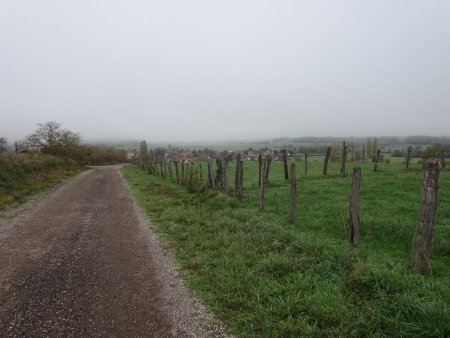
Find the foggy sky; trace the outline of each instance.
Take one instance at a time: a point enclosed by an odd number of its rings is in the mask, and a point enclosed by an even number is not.
[[[67,128],[80,133],[84,139],[109,138],[131,138],[155,141],[184,141],[262,138],[285,136],[350,136],[427,134],[439,136],[450,134],[450,1],[378,0],[367,1],[235,0],[212,1],[182,0],[153,1],[147,0],[39,0],[0,0],[0,136],[6,136],[11,141],[25,136],[34,130],[36,123],[56,120]]]

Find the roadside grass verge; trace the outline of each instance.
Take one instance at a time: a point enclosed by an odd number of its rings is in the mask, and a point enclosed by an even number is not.
[[[266,190],[266,207],[262,213],[258,209],[257,163],[245,161],[244,182],[245,197],[242,203],[236,199],[218,192],[191,193],[167,179],[150,175],[133,164],[122,169],[134,195],[148,215],[166,244],[174,250],[175,256],[189,284],[197,291],[204,301],[234,333],[242,337],[388,337],[442,337],[450,336],[450,176],[446,170],[441,173],[439,205],[432,260],[433,277],[425,277],[410,271],[411,246],[417,220],[421,182],[421,173],[416,162],[408,172],[400,163],[383,164],[375,174],[370,164],[362,163],[361,210],[361,246],[350,249],[347,244],[347,204],[351,183],[351,175],[343,179],[338,176],[339,164],[332,163],[327,178],[321,175],[322,161],[311,159],[307,178],[302,174],[302,162],[297,162],[299,199],[298,217],[294,224],[287,222],[289,206],[289,184],[284,181],[281,162],[274,162]],[[351,163],[347,172],[351,173]]]
[[[82,170],[74,161],[63,159],[48,155],[28,154],[5,154],[0,157],[0,210],[10,205],[24,202],[32,195],[45,189],[56,185],[68,178],[78,173]]]

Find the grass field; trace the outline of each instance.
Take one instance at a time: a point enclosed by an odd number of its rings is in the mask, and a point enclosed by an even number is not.
[[[189,284],[195,289],[207,305],[228,325],[232,332],[243,337],[375,337],[394,336],[449,337],[450,331],[450,176],[448,171],[441,171],[438,213],[434,239],[432,261],[433,277],[422,276],[410,271],[411,248],[418,215],[421,186],[421,172],[416,159],[408,172],[400,159],[392,158],[389,164],[381,164],[378,172],[374,173],[370,163],[357,164],[362,167],[360,210],[361,220],[361,244],[356,249],[347,246],[348,211],[347,206],[351,182],[351,169],[355,164],[348,164],[348,178],[339,178],[339,164],[331,163],[328,177],[322,176],[322,158],[310,158],[307,178],[303,173],[303,162],[297,162],[298,192],[298,217],[294,224],[287,222],[289,207],[289,184],[284,181],[281,162],[274,162],[266,190],[266,207],[262,213],[258,209],[257,162],[245,162],[244,177],[245,198],[242,203],[234,198],[215,192],[191,194],[168,179],[152,176],[133,165],[121,169],[136,197],[149,216],[167,245],[172,248]],[[232,181],[234,163],[230,163]]]

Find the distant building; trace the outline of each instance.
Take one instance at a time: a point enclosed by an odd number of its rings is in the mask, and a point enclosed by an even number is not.
[[[187,160],[191,160],[193,159],[193,155],[192,152],[188,151],[184,151],[173,155],[173,159],[178,162],[181,161]]]

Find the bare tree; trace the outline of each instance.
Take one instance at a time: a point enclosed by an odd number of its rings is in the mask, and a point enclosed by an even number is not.
[[[59,142],[61,146],[66,147],[76,146],[80,145],[81,141],[81,138],[79,134],[65,129],[62,129],[60,133]]]
[[[34,133],[28,136],[26,141],[30,146],[39,148],[43,148],[62,147],[67,148],[77,146],[79,146],[81,142],[81,138],[79,134],[66,129],[62,129],[60,124],[55,121],[51,121],[44,123],[39,123],[38,127]]]

